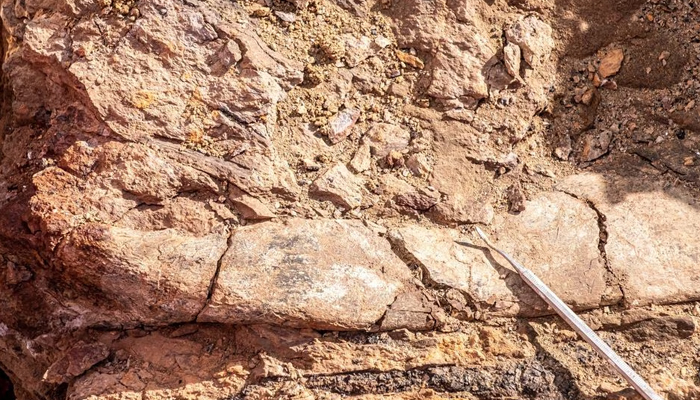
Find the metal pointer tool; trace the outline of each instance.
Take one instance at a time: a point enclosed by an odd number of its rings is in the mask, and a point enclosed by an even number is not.
[[[512,265],[523,280],[544,300],[588,343],[619,372],[636,391],[647,400],[663,400],[642,377],[641,377],[581,319],[545,284],[532,272],[503,251],[495,247],[481,229],[476,226],[476,232],[487,245],[502,256]]]

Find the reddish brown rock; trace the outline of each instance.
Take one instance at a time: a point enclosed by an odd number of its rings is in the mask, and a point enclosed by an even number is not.
[[[101,343],[87,344],[83,343],[79,343],[70,349],[58,360],[52,364],[43,376],[43,380],[53,383],[62,383],[67,382],[82,374],[96,364],[107,358],[109,354],[107,347]]]

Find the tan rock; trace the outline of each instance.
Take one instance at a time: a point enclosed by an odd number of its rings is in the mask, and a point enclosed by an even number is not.
[[[508,73],[515,78],[518,78],[520,75],[520,71],[521,51],[519,46],[513,43],[509,43],[504,47],[503,52],[504,63]]]
[[[228,246],[226,233],[210,234],[200,238],[184,234],[174,229],[167,229],[156,231],[141,231],[107,226],[103,224],[88,223],[73,231],[56,251],[57,261],[64,270],[63,279],[81,289],[84,297],[80,296],[73,302],[84,310],[76,324],[87,326],[97,323],[109,326],[124,324],[159,324],[192,321],[205,304],[209,286],[217,268],[217,263]],[[110,305],[117,301],[120,306],[116,308]]]
[[[367,329],[380,319],[410,277],[409,270],[392,252],[388,243],[363,225],[360,221],[291,219],[285,223],[263,223],[237,229],[233,237],[230,249],[222,259],[221,268],[210,303],[200,315],[200,322],[245,323],[272,323],[324,329]]]
[[[361,205],[363,196],[362,189],[362,180],[350,172],[344,164],[340,163],[326,170],[321,176],[314,181],[309,190],[310,195],[315,198],[321,200],[328,200],[339,206],[349,209],[355,208]]]
[[[626,176],[604,175],[589,173],[568,177],[559,184],[558,188],[590,201],[604,215],[607,238],[605,249],[613,274],[619,279],[627,302],[634,305],[687,302],[700,299],[700,274],[696,258],[700,248],[694,238],[700,226],[700,214],[697,207],[697,201],[691,193],[679,188],[667,189],[642,176],[634,175]]]
[[[431,211],[429,217],[440,223],[447,224],[455,223],[459,224],[468,223],[473,223],[490,224],[494,217],[493,207],[487,203],[483,203],[465,198],[465,196],[459,194],[455,194],[446,201],[438,203]]]
[[[232,189],[229,193],[229,197],[236,209],[241,215],[242,218],[249,220],[264,220],[271,219],[276,217],[275,213],[270,210],[263,202],[256,198],[248,195],[237,189]]]
[[[620,70],[624,56],[624,51],[621,49],[613,49],[606,54],[601,60],[598,70],[600,77],[604,79],[614,75]]]
[[[505,33],[508,42],[518,45],[522,51],[523,58],[527,64],[534,68],[538,67],[548,59],[554,46],[554,42],[552,38],[552,28],[533,14],[518,21],[508,28]]]
[[[410,155],[406,161],[406,166],[415,176],[422,177],[426,177],[431,173],[432,168],[426,156],[422,153]]]
[[[400,50],[396,50],[396,55],[399,60],[415,68],[420,69],[424,69],[424,64],[422,60],[415,56],[409,53],[404,52]]]
[[[568,304],[576,309],[595,308],[602,303],[619,299],[606,286],[606,270],[597,248],[598,234],[596,214],[583,202],[563,193],[552,192],[543,194],[527,203],[526,209],[518,215],[500,215],[495,218],[491,230],[498,233],[497,244],[523,264],[532,270]],[[456,230],[440,228],[427,228],[413,225],[394,230],[390,234],[391,240],[423,267],[430,281],[461,290],[492,313],[500,315],[534,315],[551,313],[544,302],[509,268],[507,263],[492,254],[473,246],[482,246],[478,240],[463,236]]]
[[[379,123],[372,126],[365,134],[365,139],[370,147],[372,154],[379,158],[385,157],[393,151],[402,151],[408,146],[410,138],[410,133],[399,126],[385,123]]]
[[[355,153],[355,154],[350,162],[350,166],[356,173],[360,173],[368,170],[371,166],[371,150],[369,144],[364,141],[358,148]]]

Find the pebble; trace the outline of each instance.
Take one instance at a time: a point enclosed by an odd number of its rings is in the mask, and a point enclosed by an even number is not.
[[[411,54],[404,52],[400,50],[397,50],[396,53],[397,58],[402,62],[412,66],[413,67],[419,69],[424,69],[424,62],[417,57]]]
[[[331,142],[334,144],[341,142],[349,135],[350,129],[357,121],[360,115],[360,111],[356,109],[350,108],[340,112],[333,118],[331,120],[329,124],[330,128],[330,132],[328,132],[328,136]]]
[[[286,12],[280,11],[275,11],[274,14],[281,20],[285,22],[292,23],[296,21],[296,15],[293,13]]]

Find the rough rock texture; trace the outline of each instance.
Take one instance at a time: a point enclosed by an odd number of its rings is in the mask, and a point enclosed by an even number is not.
[[[568,177],[559,187],[591,202],[604,217],[607,236],[605,248],[612,272],[621,282],[621,286],[627,302],[634,305],[673,303],[700,299],[698,284],[700,280],[700,270],[696,261],[696,256],[700,250],[696,242],[688,237],[688,233],[700,228],[697,197],[682,189],[667,190],[657,184],[654,191],[649,190],[649,183],[618,176],[605,177],[599,174],[590,173]],[[643,183],[645,192],[635,192]]]
[[[497,234],[495,242],[504,249],[530,268],[566,302],[576,309],[592,308],[619,299],[619,293],[610,296],[617,288],[606,288],[606,268],[597,247],[598,230],[596,214],[586,204],[563,193],[556,192],[544,194],[527,202],[526,210],[517,215],[497,216],[490,229]],[[531,291],[505,261],[484,250],[479,242],[452,229],[433,229],[416,226],[407,226],[392,232],[391,237],[408,257],[418,263],[425,272],[428,283],[457,289],[468,295],[471,300],[482,308],[500,315],[531,315],[551,312],[535,293]]]
[[[671,399],[697,398],[698,299],[697,247],[700,126],[697,99],[700,70],[697,7],[686,1],[577,2],[536,0],[330,1],[117,0],[96,2],[1,0],[0,17],[0,394],[25,400],[308,399],[586,399],[617,396],[625,390],[615,373],[555,317],[500,259],[482,248],[470,230],[481,223],[495,241],[534,271],[591,323],[653,386]]]

